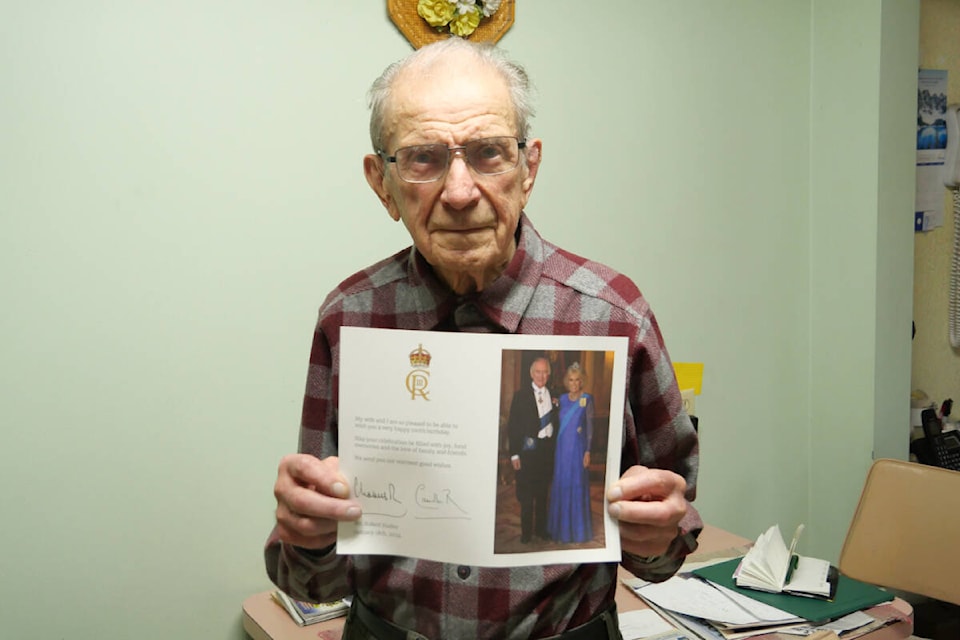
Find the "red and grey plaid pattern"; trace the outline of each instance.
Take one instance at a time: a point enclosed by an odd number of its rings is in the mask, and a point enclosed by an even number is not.
[[[695,497],[698,462],[698,441],[691,422],[684,413],[671,364],[653,313],[632,280],[605,266],[574,255],[542,239],[524,214],[520,221],[517,252],[500,278],[482,292],[458,297],[442,284],[418,252],[410,247],[350,277],[329,294],[321,308],[310,357],[300,436],[300,450],[321,457],[337,455],[337,412],[340,326],[556,335],[624,336],[630,339],[621,471],[635,464],[674,470],[687,480],[689,501]],[[551,565],[508,568],[466,567],[402,557],[372,556],[347,557],[306,551],[281,544],[272,533],[266,548],[267,571],[278,586],[298,598],[324,601],[355,592],[372,608],[397,624],[432,638],[534,638],[554,635],[589,621],[611,605],[616,587],[616,564]],[[663,580],[675,572],[686,550],[679,549],[675,556],[649,566],[638,563],[635,558],[624,556],[623,566],[647,580]],[[681,526],[685,531],[703,526],[693,506]]]

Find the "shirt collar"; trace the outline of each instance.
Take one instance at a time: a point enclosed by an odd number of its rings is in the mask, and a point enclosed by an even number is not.
[[[531,301],[543,270],[544,254],[544,242],[526,215],[521,213],[517,235],[517,248],[511,260],[502,274],[482,292],[460,296],[451,291],[437,276],[433,269],[415,248],[411,247],[407,269],[414,303],[419,313],[421,330],[430,330],[448,321],[459,305],[472,304],[497,328],[508,333],[516,333],[522,317]]]

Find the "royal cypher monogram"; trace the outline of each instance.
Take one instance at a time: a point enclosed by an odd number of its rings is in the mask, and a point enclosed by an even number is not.
[[[429,382],[429,369],[431,358],[430,353],[424,349],[421,342],[418,348],[410,352],[409,357],[410,364],[413,369],[406,375],[405,385],[407,390],[411,396],[411,400],[415,400],[419,396],[425,400],[429,401],[429,392],[427,389]]]

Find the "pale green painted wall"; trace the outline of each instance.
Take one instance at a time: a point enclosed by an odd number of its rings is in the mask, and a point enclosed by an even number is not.
[[[911,212],[914,194],[914,132],[906,123],[915,121],[919,7],[913,2],[862,0],[841,3],[819,0],[813,2],[811,144],[811,249],[810,274],[811,379],[809,476],[811,537],[812,548],[832,559],[838,554],[868,467],[875,457],[907,458],[908,446],[910,345],[913,249]]]
[[[407,243],[404,231],[388,219],[362,179],[360,157],[367,151],[365,89],[384,65],[410,51],[378,2],[54,2],[0,3],[0,267],[4,311],[0,315],[0,509],[0,618],[13,638],[240,638],[239,607],[245,595],[268,588],[259,552],[273,517],[272,483],[279,457],[295,447],[307,352],[317,305],[340,278]],[[541,93],[534,133],[544,139],[544,164],[528,211],[547,238],[626,272],[636,280],[655,308],[674,359],[706,361],[704,391],[697,401],[703,424],[700,508],[707,520],[751,538],[773,521],[792,528],[821,503],[816,437],[838,435],[868,458],[881,397],[901,385],[877,374],[877,364],[896,366],[903,347],[886,339],[882,311],[910,305],[910,287],[897,281],[877,293],[887,248],[904,242],[879,194],[880,174],[896,203],[913,184],[888,166],[886,128],[913,87],[887,66],[884,50],[917,48],[909,23],[915,2],[833,2],[802,0],[618,0],[586,13],[582,2],[520,0],[516,23],[500,44],[525,62]],[[826,88],[865,105],[851,124],[856,145],[829,146],[813,104]],[[818,518],[811,545],[830,551],[850,515],[840,509]],[[852,247],[834,235],[821,208],[837,210],[868,230]],[[834,266],[852,267],[866,291],[847,299],[829,277]],[[851,391],[821,369],[827,354],[837,353],[856,384]],[[829,323],[847,316],[865,323],[865,335],[833,336]],[[827,435],[814,418],[845,415],[852,402],[859,421],[836,420]],[[853,472],[842,476],[844,496],[861,482]],[[847,34],[825,35],[833,12]],[[901,12],[908,25],[891,27],[885,17]],[[829,176],[845,185],[835,202]]]

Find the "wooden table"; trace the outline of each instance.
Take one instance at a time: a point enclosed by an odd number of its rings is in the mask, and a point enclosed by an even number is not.
[[[249,596],[243,603],[243,628],[255,640],[340,640],[344,617],[299,628],[284,609],[271,599],[271,590]],[[699,549],[690,559],[702,558],[729,549],[746,547],[751,541],[718,528],[706,525],[699,538]],[[892,604],[907,619],[874,631],[862,637],[863,640],[902,640],[910,637],[913,630],[913,611],[909,603],[897,598]],[[621,582],[617,588],[616,601],[619,612],[647,608],[645,603]],[[778,634],[766,634],[754,640],[797,640],[798,637]],[[621,577],[630,576],[621,566]]]

